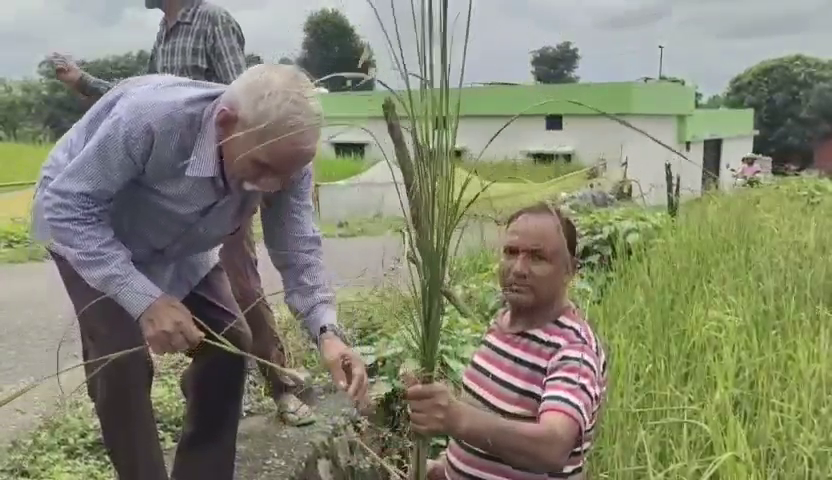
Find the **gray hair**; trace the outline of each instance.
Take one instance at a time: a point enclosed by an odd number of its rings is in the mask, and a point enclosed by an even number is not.
[[[282,137],[301,132],[311,130],[319,133],[323,120],[322,108],[318,99],[315,85],[301,69],[293,65],[275,64],[258,64],[247,69],[243,74],[230,84],[221,99],[221,104],[234,110],[239,117],[246,132],[261,130],[269,135],[273,133]]]

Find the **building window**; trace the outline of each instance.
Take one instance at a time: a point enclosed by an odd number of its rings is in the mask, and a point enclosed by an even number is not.
[[[548,131],[559,131],[563,130],[563,119],[562,115],[545,115],[545,129]]]
[[[530,153],[528,156],[532,159],[535,164],[549,164],[554,163],[556,157],[554,153],[545,153],[538,152],[534,153]]]
[[[570,153],[535,152],[530,152],[525,155],[536,164],[550,164],[558,162],[559,163],[572,163],[574,154]]]
[[[365,143],[351,142],[336,142],[332,144],[336,158],[355,158],[364,159],[367,145]]]

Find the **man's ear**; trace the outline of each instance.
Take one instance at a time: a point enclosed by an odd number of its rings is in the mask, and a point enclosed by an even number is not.
[[[226,136],[231,134],[237,126],[239,119],[238,115],[232,110],[226,107],[220,107],[216,115],[216,125],[218,130]]]
[[[576,275],[580,264],[578,258],[570,256],[569,262],[570,268],[570,275],[572,276]]]

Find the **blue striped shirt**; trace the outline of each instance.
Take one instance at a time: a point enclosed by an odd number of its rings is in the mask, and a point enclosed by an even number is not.
[[[103,96],[58,142],[46,160],[35,192],[33,223],[36,240],[50,243],[49,248],[65,258],[91,286],[112,298],[137,318],[164,292],[181,299],[218,263],[218,247],[260,205],[266,247],[283,280],[288,306],[315,338],[322,325],[335,323],[334,296],[323,265],[321,235],[314,222],[312,168],[307,165],[284,190],[265,195],[228,189],[222,174],[213,119],[219,99],[226,87],[218,84],[164,75],[151,75],[126,79]]]

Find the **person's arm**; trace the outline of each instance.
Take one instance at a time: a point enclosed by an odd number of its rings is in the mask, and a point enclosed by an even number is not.
[[[327,280],[327,273],[323,262],[322,239],[321,234],[314,221],[315,215],[312,199],[313,179],[312,169],[310,164],[283,190],[265,195],[261,212],[264,241],[272,262],[281,275],[285,291],[286,302],[292,314],[303,321],[312,338],[317,340],[321,327],[327,325],[336,325],[335,295]]]
[[[49,248],[65,258],[85,281],[94,288],[111,297],[137,319],[163,293],[158,287],[136,269],[131,260],[131,253],[116,237],[108,221],[109,211],[114,197],[127,184],[141,174],[154,142],[152,131],[147,123],[136,119],[136,112],[129,113],[117,107],[102,123],[80,152],[43,192],[42,200],[45,219],[48,223],[52,243]]]
[[[587,345],[570,345],[561,349],[549,365],[537,423],[532,423],[506,419],[496,414],[481,410],[469,404],[458,401],[456,420],[449,433],[452,437],[498,457],[510,465],[537,472],[555,472],[561,470],[567,463],[571,451],[581,440],[587,428],[593,413],[600,403],[602,396],[602,385],[598,375],[600,367],[597,357]]]
[[[237,78],[246,70],[245,49],[245,39],[241,27],[229,13],[223,10],[215,16],[208,34],[208,43],[207,54],[210,61],[219,78],[220,83],[229,84]]]
[[[77,84],[77,91],[82,95],[96,100],[105,94],[116,85],[114,83],[95,77],[84,71],[82,71]]]

